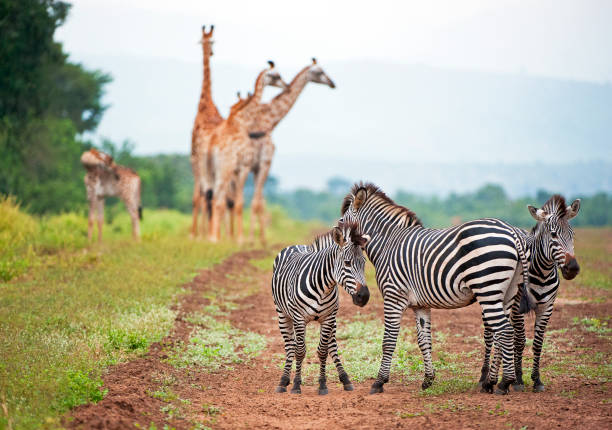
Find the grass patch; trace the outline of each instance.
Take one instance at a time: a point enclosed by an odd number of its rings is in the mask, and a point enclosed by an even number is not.
[[[145,210],[141,243],[132,242],[129,218],[123,211],[104,227],[104,244],[87,245],[87,219],[82,213],[39,218],[31,216],[20,210],[12,199],[0,199],[0,297],[0,398],[7,409],[4,420],[15,428],[36,428],[44,425],[59,425],[58,416],[80,402],[95,401],[100,394],[99,379],[103,367],[144,354],[152,342],[160,341],[173,326],[174,314],[169,308],[182,291],[181,284],[188,281],[196,270],[212,266],[238,250],[236,245],[225,241],[213,246],[205,241],[188,240],[190,216],[167,210]],[[284,219],[282,211],[274,210],[269,236],[281,238],[301,243],[312,226]],[[243,359],[258,349],[258,339],[244,335],[239,355]],[[218,308],[210,308],[211,314],[229,312],[235,305],[228,301],[214,304]]]
[[[585,331],[596,333],[600,335],[607,335],[612,332],[612,329],[608,325],[610,319],[609,315],[603,319],[586,317],[582,318],[574,317],[572,321],[573,324],[581,326]]]
[[[191,335],[187,345],[179,345],[169,356],[169,362],[174,366],[179,368],[191,366],[199,366],[209,371],[217,370],[223,366],[231,368],[230,364],[235,364],[245,362],[258,355],[266,346],[265,337],[256,333],[239,330],[233,327],[226,321],[219,321],[211,315],[200,313],[196,313],[188,316],[185,320],[200,326]]]
[[[351,320],[339,320],[337,334],[338,346],[344,368],[355,383],[376,378],[382,357],[382,340],[384,329],[382,321],[376,316],[369,314],[359,314]],[[442,332],[434,332],[434,366],[436,373],[436,379],[432,387],[420,393],[424,396],[463,392],[473,389],[476,381],[470,361],[476,350],[458,353],[449,353],[445,351],[448,336]],[[422,356],[416,340],[416,329],[409,324],[407,319],[402,325],[391,367],[391,382],[420,384],[424,376],[424,368]],[[318,358],[314,360],[308,359],[309,355],[315,358],[319,340],[319,325],[311,324],[307,330],[307,356],[303,370],[303,380],[306,385],[314,385],[318,384],[319,367]],[[326,372],[329,380],[337,380],[337,372],[332,362],[328,359]],[[279,368],[284,367],[284,354],[279,354]]]

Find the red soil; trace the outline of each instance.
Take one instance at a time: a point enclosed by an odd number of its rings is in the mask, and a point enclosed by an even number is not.
[[[273,392],[280,377],[277,354],[284,352],[278,329],[269,284],[270,272],[258,271],[248,264],[249,259],[270,255],[264,251],[239,252],[212,269],[202,271],[187,287],[191,292],[182,297],[173,333],[161,343],[153,345],[145,357],[109,368],[103,379],[109,394],[99,403],[79,406],[64,418],[64,425],[70,428],[133,429],[136,422],[143,429],[154,423],[160,430],[166,424],[177,429],[192,428],[198,422],[213,428],[294,428],[298,429],[339,428],[384,428],[407,427],[446,429],[471,428],[528,429],[565,428],[612,428],[610,396],[607,382],[566,374],[554,377],[544,372],[542,376],[548,390],[543,393],[523,392],[500,396],[479,393],[476,388],[481,356],[473,357],[474,389],[464,393],[422,397],[418,383],[403,383],[393,376],[382,394],[372,396],[368,394],[372,380],[355,384],[355,392],[344,392],[335,380],[329,382],[329,395],[316,395],[316,386],[303,386],[302,395],[278,394]],[[213,288],[236,288],[236,278],[225,275],[249,275],[259,288],[256,293],[238,302],[241,308],[230,314],[230,321],[238,328],[257,332],[268,337],[268,348],[258,357],[247,364],[233,365],[233,369],[209,373],[191,369],[176,369],[164,361],[169,347],[178,341],[186,341],[193,326],[184,320],[185,315],[209,303],[202,293]],[[433,312],[433,329],[464,336],[448,336],[447,346],[456,351],[466,351],[466,337],[483,335],[479,308],[474,305],[460,310]],[[609,340],[584,330],[573,330],[566,333],[572,342],[560,347],[563,358],[579,357],[589,347],[589,354],[603,353],[603,360],[609,363],[611,352]],[[550,330],[569,327],[574,316],[603,317],[609,313],[609,305],[560,301],[551,320]],[[150,395],[159,388],[161,378],[171,378],[173,391],[182,399],[182,416],[172,418],[160,410],[166,403]],[[349,317],[358,310],[342,292],[341,317]],[[382,304],[379,293],[372,291],[370,310],[382,316]],[[307,360],[316,360],[316,351],[307,351]],[[413,324],[412,316],[407,313],[402,324]],[[218,407],[218,413],[206,405]],[[551,362],[544,354],[544,363]]]

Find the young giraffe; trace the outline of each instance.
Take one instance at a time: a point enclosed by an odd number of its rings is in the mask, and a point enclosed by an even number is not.
[[[334,82],[329,78],[318,64],[314,57],[312,63],[300,71],[294,78],[285,90],[275,97],[269,103],[258,104],[253,121],[249,126],[249,135],[252,144],[255,148],[256,154],[252,168],[254,179],[254,192],[251,204],[250,239],[253,240],[255,220],[258,219],[260,239],[262,243],[265,243],[264,221],[265,217],[265,202],[263,194],[263,189],[268,176],[275,149],[271,134],[280,121],[286,116],[291,109],[308,82],[317,83],[327,85],[331,88],[335,88]]]
[[[115,164],[111,156],[91,148],[82,155],[81,161],[87,172],[84,178],[89,204],[88,229],[88,240],[91,241],[93,237],[93,226],[97,213],[98,233],[98,242],[101,243],[102,237],[102,229],[104,218],[104,197],[117,196],[124,202],[132,220],[132,231],[134,239],[138,241],[140,237],[140,227],[139,222],[142,218],[142,210],[140,202],[141,183],[140,178],[136,172],[129,168]]]
[[[202,222],[202,229],[206,219],[206,215],[204,190],[202,188],[204,172],[202,168],[205,156],[205,148],[212,132],[223,120],[216,107],[212,99],[211,86],[210,58],[213,54],[212,48],[213,42],[212,38],[214,25],[211,25],[209,33],[205,31],[206,26],[202,26],[202,37],[201,42],[203,50],[203,78],[201,94],[197,113],[195,119],[192,134],[191,159],[192,170],[194,177],[193,202],[193,217],[191,231],[191,237],[197,236],[197,219],[201,209],[203,213]]]
[[[211,198],[212,215],[209,227],[209,239],[216,243],[220,238],[220,221],[223,217],[228,198],[234,197],[232,211],[237,223],[237,234],[238,242],[242,241],[242,212],[244,204],[244,198],[243,191],[245,183],[256,155],[248,137],[247,125],[253,121],[253,116],[263,94],[264,87],[268,85],[283,88],[287,86],[274,67],[274,63],[269,61],[270,67],[259,73],[255,83],[255,88],[252,96],[240,100],[234,105],[228,118],[215,129],[210,139],[207,153],[205,178],[207,183],[204,189]]]

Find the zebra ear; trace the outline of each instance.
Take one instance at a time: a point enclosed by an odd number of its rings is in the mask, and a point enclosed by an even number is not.
[[[365,234],[362,235],[363,243],[362,248],[365,248],[365,246],[371,239],[371,237],[369,235]]]
[[[354,210],[358,210],[365,202],[367,196],[367,192],[365,188],[361,188],[356,192],[353,203]]]
[[[567,218],[568,220],[573,218],[578,214],[580,207],[580,199],[576,199],[571,205],[567,207]]]
[[[341,247],[343,246],[345,241],[343,233],[341,229],[337,227],[334,227],[332,231],[332,237],[335,243]]]
[[[533,206],[529,205],[528,204],[528,209],[532,217],[537,221],[545,221],[548,215],[548,213],[542,209],[538,209]]]

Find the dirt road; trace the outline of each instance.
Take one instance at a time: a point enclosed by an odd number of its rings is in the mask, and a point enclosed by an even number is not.
[[[557,350],[544,355],[544,363],[549,366],[558,364],[560,370],[553,375],[549,369],[542,374],[548,390],[543,393],[524,392],[501,396],[480,393],[475,389],[481,357],[479,353],[469,358],[468,368],[473,369],[474,386],[462,392],[423,396],[417,382],[406,382],[393,375],[382,394],[372,396],[368,394],[372,380],[356,383],[354,392],[344,392],[335,379],[329,382],[329,395],[318,396],[314,385],[304,387],[301,395],[277,394],[273,392],[280,377],[279,356],[283,349],[269,287],[270,270],[258,270],[248,262],[273,255],[270,251],[239,252],[212,269],[203,271],[186,286],[188,293],[180,298],[174,331],[162,343],[153,345],[145,357],[110,368],[103,379],[108,395],[97,404],[80,406],[64,418],[64,425],[73,428],[176,428],[280,428],[284,429],[355,428],[385,428],[408,427],[446,429],[469,428],[529,429],[558,428],[612,428],[611,398],[609,391],[610,338],[576,327],[564,333],[564,341],[556,346]],[[267,346],[260,355],[248,362],[211,372],[201,371],[196,367],[176,368],[167,360],[174,347],[186,343],[195,325],[185,317],[209,304],[211,295],[223,291],[234,293],[245,288],[242,281],[250,286],[245,294],[238,294],[238,307],[224,316],[236,328],[261,334],[267,338]],[[444,345],[452,350],[465,349],[466,338],[478,338],[482,333],[479,307],[475,305],[457,311],[433,311],[433,330],[451,334]],[[607,303],[591,303],[565,299],[558,302],[549,330],[567,329],[574,317],[582,318],[586,315],[604,319],[609,311]],[[341,317],[350,318],[357,310],[342,291]],[[373,287],[371,307],[374,319],[382,315],[381,296]],[[583,363],[585,354],[599,357],[595,362]],[[316,361],[316,351],[308,350],[307,361]],[[402,325],[413,324],[412,315],[405,315]],[[607,367],[603,378],[596,376],[602,365]],[[592,366],[595,377],[585,377]],[[438,352],[434,343],[434,359]]]

